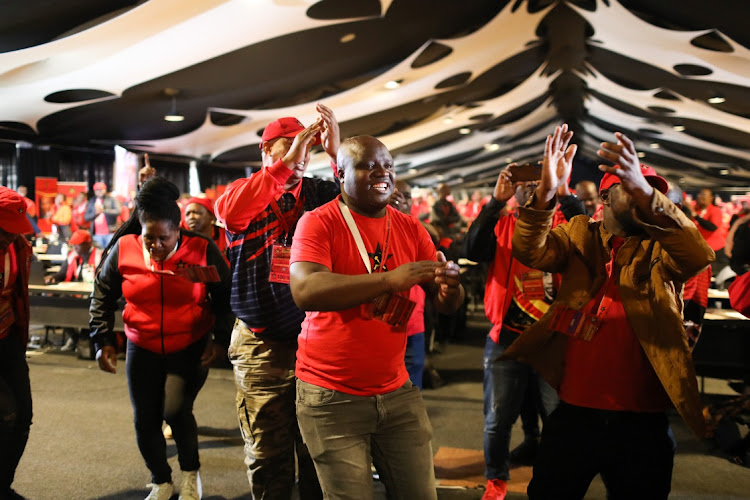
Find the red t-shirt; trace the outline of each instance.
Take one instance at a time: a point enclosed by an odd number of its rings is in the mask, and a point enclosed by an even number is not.
[[[307,312],[298,339],[296,376],[305,382],[354,395],[367,396],[388,393],[403,385],[409,377],[403,361],[407,334],[379,320],[365,318],[362,305],[345,310],[326,312]],[[334,273],[352,275],[368,273],[339,208],[338,198],[301,217],[297,226],[292,247],[291,262],[311,262],[323,265]],[[422,260],[436,260],[436,250],[428,233],[414,217],[403,214],[389,206],[387,210],[391,220],[391,230],[387,245],[387,254],[382,260],[385,272],[392,270],[402,264]],[[374,273],[385,245],[387,217],[371,218],[352,213],[369,255]],[[408,291],[401,294],[406,298]]]
[[[613,274],[600,292],[584,310],[588,312],[599,307],[605,291],[611,295],[612,301],[604,315],[598,332],[591,341],[569,338],[566,352],[565,369],[559,393],[560,399],[572,405],[607,410],[650,412],[663,412],[668,406],[670,401],[628,321]]]
[[[711,231],[702,227],[700,224],[696,223],[696,227],[711,248],[716,251],[724,247],[727,234],[727,229],[723,222],[723,217],[721,209],[715,205],[710,205],[702,210],[696,210],[698,216],[714,224],[718,229]]]
[[[416,305],[408,322],[406,330],[407,336],[425,332],[424,313],[426,294],[420,285],[414,285],[409,292],[409,299],[416,303]]]

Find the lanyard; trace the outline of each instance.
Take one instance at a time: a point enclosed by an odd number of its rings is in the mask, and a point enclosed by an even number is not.
[[[282,212],[275,199],[271,201],[270,206],[277,218],[284,231],[285,236],[289,234],[292,224],[299,218],[298,215],[300,208],[304,203],[301,191],[300,196],[295,200],[295,204],[291,212],[286,212],[291,214],[290,220],[287,220],[286,216]]]
[[[151,262],[150,254],[146,248],[145,243],[142,238],[142,246],[144,261],[146,268],[157,274],[165,274],[174,275],[173,271],[157,270]],[[179,246],[180,237],[178,239],[174,248],[167,256],[164,260],[165,261],[171,258],[176,252]]]
[[[348,206],[339,198],[338,202],[340,210],[353,237],[368,273],[372,273],[372,269],[370,264],[370,260],[360,233]],[[386,233],[384,247],[381,257],[381,264],[379,270],[382,273],[387,255],[389,243],[391,227],[391,221],[390,214],[386,208]]]

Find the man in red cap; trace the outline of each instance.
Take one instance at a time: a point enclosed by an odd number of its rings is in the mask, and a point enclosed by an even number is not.
[[[78,228],[71,236],[68,243],[73,248],[68,254],[66,259],[62,264],[58,272],[45,278],[45,283],[55,283],[63,281],[78,281],[93,282],[95,271],[101,260],[103,250],[93,247],[90,232]],[[75,350],[80,334],[76,328],[65,328],[63,332],[69,336],[66,343],[61,347],[61,351],[70,351]]]
[[[210,199],[206,198],[193,197],[188,200],[185,208],[183,225],[189,230],[208,237],[212,239],[226,259],[226,238],[225,233],[220,227],[215,224],[216,220],[213,205]]]
[[[25,357],[29,328],[29,311],[28,282],[31,262],[33,255],[30,245],[21,235],[33,231],[26,214],[27,205],[23,197],[6,187],[0,187],[0,444],[0,498],[15,499],[23,498],[11,489],[16,469],[23,453],[28,439],[32,416],[32,402],[28,368]]]
[[[114,233],[117,228],[117,217],[121,214],[122,210],[121,204],[113,197],[107,194],[107,187],[105,183],[101,182],[96,182],[93,186],[95,196],[88,201],[84,217],[85,221],[93,222],[93,240],[101,249],[106,248]]]
[[[702,438],[705,425],[693,361],[685,338],[680,295],[683,283],[709,265],[716,257],[691,221],[666,196],[668,185],[652,168],[640,165],[634,143],[622,133],[616,133],[617,143],[602,142],[598,156],[617,165],[598,167],[605,172],[599,191],[603,206],[603,219],[600,223],[582,215],[551,229],[556,188],[568,179],[576,146],[565,149],[560,126],[546,142],[542,178],[531,200],[520,210],[512,241],[514,257],[531,268],[561,273],[562,280],[555,302],[541,319],[526,330],[507,350],[505,356],[531,364],[559,392],[560,404],[545,424],[533,476],[527,491],[530,499],[583,498],[593,477],[600,474],[611,498],[666,499],[670,491],[675,444],[665,411],[673,405],[691,429]]]
[[[307,128],[296,118],[282,118],[271,123],[264,130],[260,144],[263,167],[250,177],[233,182],[215,204],[217,218],[226,228],[227,250],[232,272],[231,307],[237,318],[228,353],[235,372],[238,417],[244,440],[252,498],[291,499],[295,473],[295,448],[298,458],[300,499],[323,498],[312,461],[300,437],[295,411],[295,353],[304,313],[294,304],[289,287],[289,260],[293,235],[297,222],[304,212],[312,210],[335,198],[340,191],[336,183],[304,176],[310,157],[310,147],[321,142],[334,165],[340,142],[339,128],[334,113],[327,107],[318,103],[319,118]]]

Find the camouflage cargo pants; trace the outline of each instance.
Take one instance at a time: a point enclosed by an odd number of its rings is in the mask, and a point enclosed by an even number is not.
[[[297,341],[276,341],[260,338],[238,319],[234,327],[228,354],[233,366],[237,391],[236,403],[240,428],[245,444],[244,448],[252,497],[256,499],[290,499],[295,478],[295,449],[298,462],[300,499],[321,499],[322,495],[313,464],[308,452],[301,439],[295,412],[295,380],[294,373]]]

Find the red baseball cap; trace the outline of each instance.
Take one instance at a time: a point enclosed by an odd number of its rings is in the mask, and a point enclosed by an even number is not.
[[[71,236],[68,242],[71,245],[79,245],[83,243],[92,241],[90,233],[88,231],[81,229],[77,229],[79,230],[74,231]]]
[[[34,230],[26,215],[27,206],[24,198],[14,191],[4,186],[0,186],[0,228],[9,233],[16,234],[24,234],[33,233]]]
[[[293,138],[306,128],[297,118],[291,117],[284,117],[272,122],[266,126],[263,132],[259,148],[266,142],[281,137]],[[320,138],[317,137],[314,145],[320,144]]]
[[[187,208],[189,205],[194,203],[202,206],[215,218],[214,208],[213,210],[213,205],[210,199],[206,198],[193,197],[189,199],[185,206]]]
[[[641,170],[647,182],[656,189],[665,194],[667,193],[669,189],[668,182],[662,177],[658,175],[652,167],[641,164]],[[612,173],[605,173],[600,183],[599,190],[600,194],[602,190],[608,190],[612,186],[620,183],[620,178]],[[620,165],[615,165],[614,168],[620,168]]]
[[[95,182],[93,186],[93,190],[95,191],[100,189],[105,191],[106,192],[107,191],[107,187],[105,183],[103,182]]]

